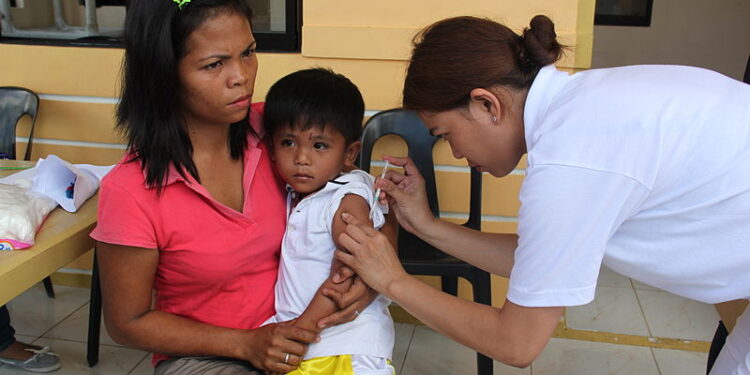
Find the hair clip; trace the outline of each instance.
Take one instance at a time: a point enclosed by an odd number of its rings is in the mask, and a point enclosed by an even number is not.
[[[191,0],[173,0],[174,3],[178,4],[178,7],[181,11],[185,5],[191,2]]]

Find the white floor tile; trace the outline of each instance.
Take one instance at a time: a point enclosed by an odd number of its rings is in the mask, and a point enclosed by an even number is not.
[[[706,372],[708,353],[663,349],[657,349],[653,349],[657,364],[662,375],[704,375]]]
[[[15,298],[7,304],[11,318],[11,323],[18,334],[38,337],[54,326],[86,303],[90,294],[89,289],[70,287],[55,285],[56,299],[47,298],[41,282]]]
[[[657,337],[675,338],[691,340],[711,341],[719,320],[718,314],[713,306],[695,301],[689,300],[663,291],[641,290],[636,290],[648,325],[652,334]]]
[[[659,374],[652,354],[649,348],[643,347],[590,342],[577,340],[557,339],[553,338],[542,353],[532,364],[532,374],[537,375],[582,375],[655,375]]]
[[[608,287],[633,288],[630,279],[624,276],[619,274],[614,271],[603,265],[602,264],[597,282],[597,286]]]
[[[127,348],[102,345],[100,348],[100,359],[98,364],[91,369],[86,362],[86,344],[72,341],[45,339],[40,339],[33,343],[39,345],[47,345],[51,347],[53,352],[57,354],[60,358],[62,363],[62,368],[53,374],[58,375],[101,374],[127,374],[146,356],[145,352]],[[17,374],[28,374],[28,373],[9,366],[0,367],[0,375]]]
[[[89,304],[87,302],[84,306],[77,310],[45,334],[41,337],[48,338],[62,339],[83,342],[87,342],[88,337]],[[100,344],[117,345],[110,337],[107,332],[102,319],[100,329]]]
[[[597,287],[594,301],[586,305],[566,308],[566,324],[569,328],[585,330],[610,332],[645,336],[649,335],[648,327],[638,303],[635,292],[631,287],[624,288],[601,286]]]
[[[443,336],[427,327],[417,326],[402,369],[399,375],[422,375],[445,374],[476,375],[476,352]],[[531,375],[530,369],[520,369],[495,363],[494,368],[494,375],[513,375],[519,374]]]
[[[532,372],[533,365],[525,369],[521,369],[504,364],[497,361],[493,361],[493,375],[531,375],[533,371]]]
[[[151,364],[151,355],[149,354],[144,357],[141,361],[128,375],[153,375],[154,371],[154,367]]]
[[[392,364],[395,369],[397,374],[400,374],[405,360],[405,358],[411,342],[415,327],[414,325],[402,323],[395,323],[395,345],[393,351],[393,355]]]
[[[633,288],[639,290],[647,290],[658,291],[662,291],[661,289],[657,288],[651,286],[632,279],[631,279],[633,284]]]

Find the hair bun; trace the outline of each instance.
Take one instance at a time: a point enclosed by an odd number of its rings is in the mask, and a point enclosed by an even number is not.
[[[530,22],[530,27],[523,30],[523,42],[526,53],[526,57],[533,62],[542,66],[553,63],[560,58],[562,51],[562,46],[558,43],[552,20],[546,16],[542,15],[536,15]]]

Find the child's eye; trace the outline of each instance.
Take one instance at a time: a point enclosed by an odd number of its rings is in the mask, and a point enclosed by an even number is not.
[[[217,68],[221,66],[222,64],[221,60],[214,62],[205,66],[204,69],[208,70],[212,70]]]
[[[294,145],[294,142],[291,140],[285,139],[280,141],[280,145],[286,147],[290,147]]]
[[[319,150],[323,150],[328,148],[328,145],[324,143],[318,142],[314,144],[314,148]]]

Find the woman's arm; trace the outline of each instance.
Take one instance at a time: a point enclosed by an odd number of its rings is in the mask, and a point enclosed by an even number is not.
[[[323,318],[339,310],[337,303],[323,294],[323,289],[330,289],[343,295],[351,287],[354,279],[350,278],[338,283],[334,283],[332,279],[333,275],[339,272],[342,263],[334,258],[331,270],[331,276],[321,285],[306,309],[295,321],[293,325],[310,330],[318,330],[322,328],[318,326],[318,322]],[[369,206],[363,198],[357,195],[349,194],[343,197],[335,214],[332,223],[332,239],[338,248],[342,248],[338,242],[339,236],[345,231],[346,223],[344,223],[341,217],[341,212],[349,212],[367,225],[373,225],[368,217],[369,213]]]
[[[393,249],[383,235],[357,222],[351,215],[341,215],[349,224],[340,242],[351,252],[337,251],[337,257],[353,269],[371,286],[396,302],[421,321],[452,339],[509,365],[525,367],[541,352],[551,336],[565,308],[561,307],[527,308],[506,301],[502,309],[463,300],[435,289],[407,274],[402,267]]]
[[[279,372],[287,372],[295,369],[306,349],[306,344],[317,340],[316,334],[287,324],[274,324],[251,330],[228,329],[200,323],[168,313],[151,309],[153,283],[160,255],[157,250],[123,246],[99,242],[97,246],[97,259],[100,271],[105,322],[109,334],[118,343],[140,349],[172,356],[218,356],[242,359],[261,369]],[[286,353],[292,354],[288,364],[283,364]]]
[[[424,185],[424,180],[411,160],[406,158],[396,158],[385,155],[384,159],[394,165],[404,167],[404,175],[389,170],[384,179],[378,179],[376,186],[381,188],[388,200],[390,208],[395,214],[403,228],[419,237],[433,246],[447,253],[488,272],[508,277],[513,265],[514,254],[517,244],[517,234],[485,233],[444,221],[434,217],[430,211]]]

